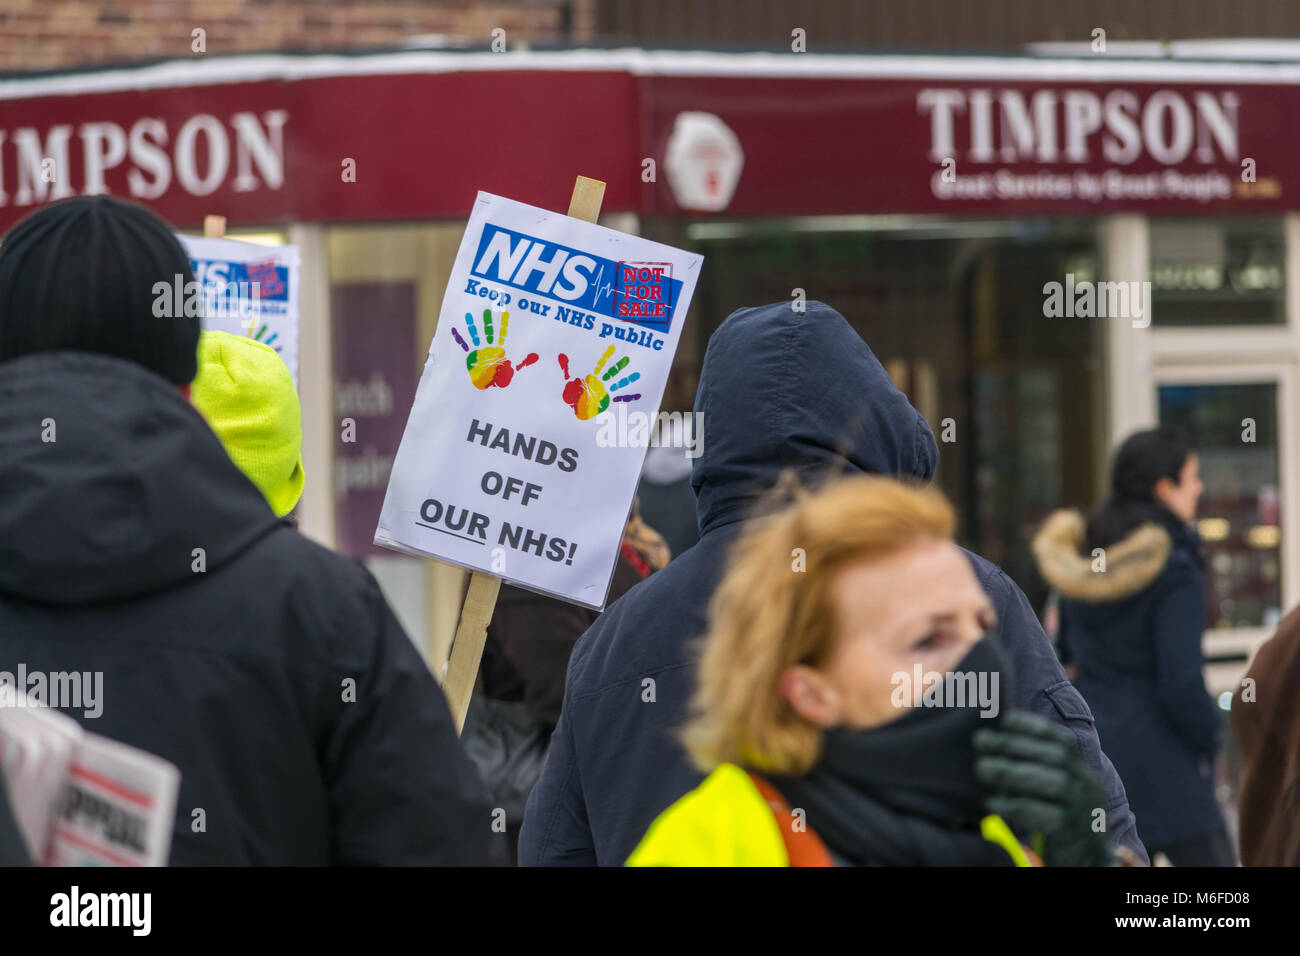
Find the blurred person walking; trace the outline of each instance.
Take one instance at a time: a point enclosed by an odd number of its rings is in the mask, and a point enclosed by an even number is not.
[[[492,819],[477,773],[460,749],[443,694],[365,568],[304,538],[282,522],[187,399],[197,368],[199,319],[160,308],[155,287],[194,282],[187,256],[165,223],[141,207],[108,197],[73,198],[41,209],[13,228],[0,247],[0,660],[24,663],[28,672],[102,672],[102,714],[91,720],[80,708],[66,711],[95,732],[156,754],[180,767],[181,781],[171,852],[172,864],[473,864],[489,861]],[[283,505],[297,493],[291,487],[272,497]],[[278,449],[275,460],[295,458],[292,449]],[[292,429],[270,429],[292,444]]]
[[[1004,714],[1012,678],[1007,654],[987,633],[997,622],[993,605],[952,537],[956,517],[942,494],[881,478],[857,477],[842,480],[772,517],[756,520],[735,546],[733,562],[713,596],[690,722],[681,736],[706,780],[659,816],[629,860],[629,865],[760,865],[1031,866],[1037,860],[1022,840],[1041,839],[1047,865],[1108,865],[1113,861],[1103,834],[1093,831],[1091,812],[1104,798],[1069,732],[1029,713]]]
[[[1243,680],[1235,693],[1230,716],[1242,761],[1239,806],[1241,863],[1248,866],[1300,866],[1300,692],[1300,607],[1285,616],[1273,637],[1260,646]]]
[[[1122,443],[1113,460],[1110,493],[1086,521],[1077,511],[1053,513],[1035,538],[1033,548],[1042,577],[1060,593],[1060,642],[1064,655],[1078,665],[1075,684],[1093,709],[1101,742],[1122,778],[1148,853],[1162,852],[1177,866],[1232,866],[1235,858],[1213,790],[1213,768],[1223,728],[1219,713],[1204,684],[1201,643],[1206,619],[1204,568],[1198,536],[1192,526],[1203,487],[1198,476],[1198,459],[1185,432],[1175,426],[1166,425],[1133,434]]]
[[[525,865],[623,864],[657,815],[703,780],[674,736],[684,719],[695,679],[695,641],[707,631],[706,609],[744,522],[787,470],[807,488],[849,472],[929,480],[938,463],[938,447],[928,424],[895,386],[871,350],[839,313],[819,302],[808,302],[803,313],[782,302],[734,312],[709,339],[694,411],[703,427],[701,454],[692,466],[701,541],[607,609],[576,646],[569,664],[563,708],[544,771],[529,800],[520,841],[520,862]],[[1069,729],[1084,760],[1103,783],[1108,838],[1142,853],[1121,782],[1100,749],[1088,705],[1067,680],[1024,594],[1000,569],[976,555],[964,552],[998,617],[995,632],[1019,673],[1011,703]]]

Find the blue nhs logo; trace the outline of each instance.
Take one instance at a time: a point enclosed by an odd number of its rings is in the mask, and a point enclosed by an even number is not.
[[[472,274],[483,279],[498,282],[520,290],[559,299],[576,307],[608,315],[613,315],[613,286],[618,265],[614,262],[489,223],[485,225],[474,259]]]

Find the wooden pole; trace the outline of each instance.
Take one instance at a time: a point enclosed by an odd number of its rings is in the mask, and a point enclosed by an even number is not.
[[[606,186],[605,182],[582,176],[577,176],[567,215],[573,218],[581,219],[590,222],[596,222],[600,211]]]
[[[224,238],[226,229],[227,217],[216,215],[207,215],[204,220],[204,236],[207,238]]]
[[[458,734],[462,730],[480,663],[488,626],[492,617],[501,584],[501,578],[476,570],[471,575],[469,586],[458,624],[450,656],[444,688]],[[602,204],[606,183],[578,175],[567,215],[590,222],[597,220]]]

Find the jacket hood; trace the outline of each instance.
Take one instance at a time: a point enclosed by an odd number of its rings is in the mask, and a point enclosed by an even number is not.
[[[785,469],[791,469],[804,484],[813,484],[830,474],[859,472],[929,481],[938,464],[938,449],[929,425],[897,388],[868,346],[839,313],[823,303],[810,301],[801,314],[788,301],[735,311],[709,339],[694,409],[702,418],[703,448],[692,470],[700,532],[744,518]]]
[[[202,548],[205,571],[212,572],[276,526],[277,520],[254,485],[238,470],[206,423],[171,383],[132,362],[93,353],[47,351],[0,364],[0,593],[46,603],[79,605],[133,597],[191,580],[196,572],[194,548]]]
[[[1033,540],[1033,550],[1040,573],[1049,584],[1068,599],[1090,603],[1109,603],[1142,591],[1158,577],[1168,563],[1172,546],[1171,535],[1156,523],[1143,523],[1127,536],[1105,549],[1105,570],[1093,570],[1094,557],[1079,553],[1084,543],[1086,527],[1083,515],[1076,511],[1058,511],[1050,516]]]

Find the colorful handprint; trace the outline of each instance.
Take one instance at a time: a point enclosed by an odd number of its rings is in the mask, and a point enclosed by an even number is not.
[[[268,334],[268,327],[266,323],[262,323],[255,333],[251,331],[251,322],[249,328],[249,337],[255,340],[271,347],[278,353],[282,351],[282,345],[277,343],[278,333],[272,333]]]
[[[628,365],[629,359],[625,356],[618,360],[601,376],[602,369],[616,350],[612,344],[605,351],[591,373],[582,378],[570,378],[569,361],[567,355],[561,353],[558,357],[559,365],[567,381],[562,394],[563,399],[573,410],[576,417],[581,420],[587,420],[606,410],[610,406],[611,394],[640,379],[640,372],[634,372],[616,381],[610,381]],[[630,402],[638,399],[642,396],[638,393],[613,396],[612,402]]]
[[[492,387],[505,388],[510,384],[516,372],[538,361],[538,353],[530,353],[515,367],[505,356],[504,344],[508,333],[509,311],[502,311],[500,318],[500,328],[495,345],[491,310],[485,309],[483,313],[483,334],[486,344],[482,344],[472,314],[467,312],[465,316],[467,329],[474,346],[472,350],[456,328],[452,327],[452,336],[467,354],[466,367],[473,385],[480,390]]]

